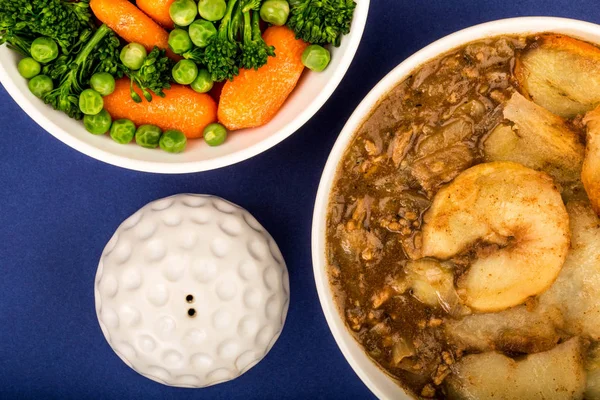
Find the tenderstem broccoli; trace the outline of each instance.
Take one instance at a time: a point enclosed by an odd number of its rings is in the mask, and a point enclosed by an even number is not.
[[[201,59],[202,63],[205,64],[213,80],[218,82],[227,79],[231,80],[239,74],[238,61],[240,51],[240,47],[237,41],[237,33],[234,28],[234,10],[238,0],[228,0],[226,13],[221,22],[217,34],[211,40],[205,49]]]
[[[87,0],[75,2],[66,0],[1,0],[0,5],[0,44],[7,43],[12,48],[25,55],[29,55],[29,48],[33,40],[40,36],[50,37],[56,41],[64,54],[68,54],[74,50],[79,50],[78,46],[88,38],[92,29],[91,14]]]
[[[260,17],[259,12],[261,0],[251,0],[246,2],[247,4],[243,7],[242,11],[244,19],[243,40],[243,44],[240,63],[241,67],[248,69],[253,69],[257,70],[268,62],[268,56],[275,56],[275,48],[266,44],[262,37],[260,26]],[[250,14],[252,11],[252,17]]]
[[[110,53],[116,53],[116,48],[118,41],[109,27],[102,24],[74,56],[61,56],[51,63],[44,67],[44,73],[59,81],[59,85],[43,97],[44,101],[55,109],[64,112],[72,118],[81,119],[82,114],[79,108],[79,95],[87,85],[90,77],[93,73],[102,71],[113,64],[114,60],[110,59]],[[101,54],[106,56],[103,60],[99,59]]]
[[[130,70],[123,66],[125,74],[130,78],[131,82],[130,88],[131,96],[135,102],[142,102],[141,98],[134,90],[134,84],[140,88],[144,97],[148,102],[152,101],[152,95],[150,91],[161,97],[165,97],[163,90],[170,88],[170,79],[173,63],[166,55],[166,51],[162,50],[155,46],[151,52],[147,56],[141,68],[137,70]]]
[[[331,44],[337,47],[340,45],[342,36],[349,33],[354,11],[356,4],[354,0],[289,0],[290,6],[290,15],[287,24],[295,33],[296,37],[312,44],[321,44],[319,45]]]

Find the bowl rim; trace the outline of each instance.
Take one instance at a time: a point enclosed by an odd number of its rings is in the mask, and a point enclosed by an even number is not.
[[[330,194],[339,163],[357,130],[384,96],[407,77],[413,71],[426,62],[467,43],[485,38],[506,34],[532,34],[546,32],[554,32],[566,34],[576,37],[580,35],[596,36],[600,44],[600,25],[580,20],[558,17],[532,16],[501,19],[471,26],[442,37],[418,51],[400,63],[381,79],[364,98],[347,121],[339,135],[329,155],[320,180],[314,206],[311,236],[311,246],[314,278],[320,303],[328,325],[339,348],[347,361],[358,376],[374,395],[381,399],[390,398],[389,392],[383,390],[375,381],[386,375],[389,382],[394,380],[388,375],[366,356],[363,349],[351,335],[338,310],[326,268],[327,264],[325,250],[326,213]],[[378,369],[377,377],[365,370],[365,360]],[[398,389],[396,396],[400,393],[408,399],[413,397],[399,385],[394,382]],[[361,348],[359,356],[355,356],[357,346]]]
[[[250,146],[232,153],[210,159],[175,163],[139,160],[127,158],[96,147],[73,136],[41,112],[17,87],[2,64],[0,62],[0,81],[8,93],[25,113],[44,130],[72,148],[90,157],[109,164],[123,168],[144,172],[167,174],[178,174],[199,172],[212,170],[235,164],[253,157],[275,146],[293,134],[315,115],[332,95],[346,74],[352,62],[357,51],[363,35],[368,15],[370,0],[360,0],[361,6],[354,15],[351,34],[347,35],[348,45],[337,66],[338,70],[305,109],[280,130]]]

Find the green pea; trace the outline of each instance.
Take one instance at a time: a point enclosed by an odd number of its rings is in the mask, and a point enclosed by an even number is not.
[[[177,28],[169,33],[168,44],[172,51],[177,54],[182,54],[192,49],[193,45],[188,32],[179,28]]]
[[[95,135],[101,135],[107,132],[111,128],[112,119],[109,113],[104,109],[95,115],[84,115],[83,120],[84,125],[87,131]]]
[[[212,89],[214,85],[214,81],[212,80],[210,72],[206,69],[200,69],[195,80],[190,85],[193,90],[199,93],[204,93],[208,92]]]
[[[159,143],[162,132],[160,128],[156,126],[152,125],[142,125],[136,130],[135,137],[136,143],[142,147],[147,148],[155,148],[159,146]]]
[[[41,98],[48,93],[54,89],[53,82],[51,78],[45,75],[37,75],[30,80],[28,84],[29,89],[36,97]]]
[[[198,9],[196,3],[192,0],[175,0],[171,5],[169,9],[169,13],[172,20],[176,25],[181,26],[188,26],[193,22],[197,15]]]
[[[226,13],[227,7],[225,0],[200,0],[198,4],[198,10],[201,17],[209,21],[217,21],[222,19]]]
[[[182,132],[178,130],[168,130],[164,132],[159,141],[159,145],[162,150],[172,153],[179,153],[184,151],[186,146],[187,140],[186,136]]]
[[[217,30],[212,22],[200,19],[193,22],[189,27],[189,35],[193,44],[197,46],[202,48],[206,47],[209,43],[210,39],[217,34]]]
[[[193,61],[189,60],[181,60],[172,68],[172,75],[175,81],[180,84],[184,85],[188,85],[192,83],[196,78],[198,73],[198,69],[196,65]]]
[[[106,72],[101,72],[99,73],[95,73],[90,79],[90,86],[102,96],[106,96],[114,92],[115,88],[115,79],[110,73]]]
[[[225,127],[218,123],[212,123],[205,128],[203,132],[203,136],[206,143],[210,146],[218,146],[222,144],[226,139],[227,135],[227,131]]]
[[[79,107],[82,113],[89,115],[94,115],[99,113],[103,109],[104,103],[101,95],[96,91],[92,89],[86,89],[80,94],[79,99]]]
[[[111,124],[110,131],[110,135],[112,139],[116,142],[120,144],[125,144],[130,143],[133,139],[135,135],[136,129],[135,124],[131,120],[125,119],[118,119]]]
[[[132,70],[136,70],[140,69],[144,62],[146,58],[147,54],[145,47],[140,44],[136,43],[130,43],[122,48],[120,55],[120,59],[123,64],[128,68]]]
[[[260,15],[262,19],[266,22],[277,26],[281,26],[285,25],[289,16],[290,11],[289,4],[286,0],[266,0],[262,5],[260,9]]]
[[[56,43],[53,39],[46,37],[42,37],[35,39],[32,43],[30,50],[31,55],[34,60],[41,63],[47,63],[57,58],[59,53],[58,45]]]
[[[25,79],[30,79],[39,74],[41,70],[41,65],[37,61],[30,57],[28,57],[20,60],[17,67],[18,71],[22,77],[27,78]]]
[[[326,49],[319,45],[309,45],[304,51],[301,58],[303,65],[311,70],[316,72],[320,72],[324,70],[328,65],[330,61],[330,52]]]

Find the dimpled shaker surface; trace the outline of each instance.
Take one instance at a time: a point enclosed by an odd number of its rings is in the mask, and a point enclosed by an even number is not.
[[[95,281],[96,312],[104,336],[117,355],[129,366],[145,377],[167,385],[185,387],[204,387],[234,379],[248,370],[265,356],[281,333],[289,305],[289,281],[286,265],[274,240],[252,215],[240,207],[214,196],[182,194],[149,203],[121,224],[106,246],[100,260]]]

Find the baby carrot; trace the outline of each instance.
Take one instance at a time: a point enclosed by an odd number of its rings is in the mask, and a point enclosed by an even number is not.
[[[153,124],[164,130],[175,129],[182,131],[189,138],[197,138],[202,137],[204,128],[217,120],[217,109],[215,101],[208,94],[200,94],[185,86],[173,84],[171,89],[164,89],[165,97],[154,96],[151,102],[143,101],[139,103],[134,102],[130,95],[130,79],[123,78],[117,80],[114,92],[104,98],[104,107],[110,114],[114,120],[124,118],[132,120],[136,125]],[[142,97],[141,91],[136,87],[136,92]]]
[[[275,47],[276,57],[270,57],[266,65],[257,70],[241,70],[239,75],[232,81],[225,82],[219,102],[218,115],[220,121],[228,128],[232,130],[255,127],[266,124],[274,117],[296,85],[304,69],[301,59],[302,54],[307,45],[304,41],[296,39],[293,31],[286,27],[272,26],[265,31],[263,37],[266,43]]]
[[[138,7],[155,21],[164,27],[168,29],[173,29],[174,25],[169,13],[169,9],[174,0],[137,0],[136,3],[137,7]]]
[[[143,45],[150,52],[154,46],[167,50],[169,56],[173,56],[168,47],[168,33],[149,17],[134,5],[127,0],[91,0],[90,5],[95,16],[102,22],[114,30],[117,34],[128,42],[135,42]]]

